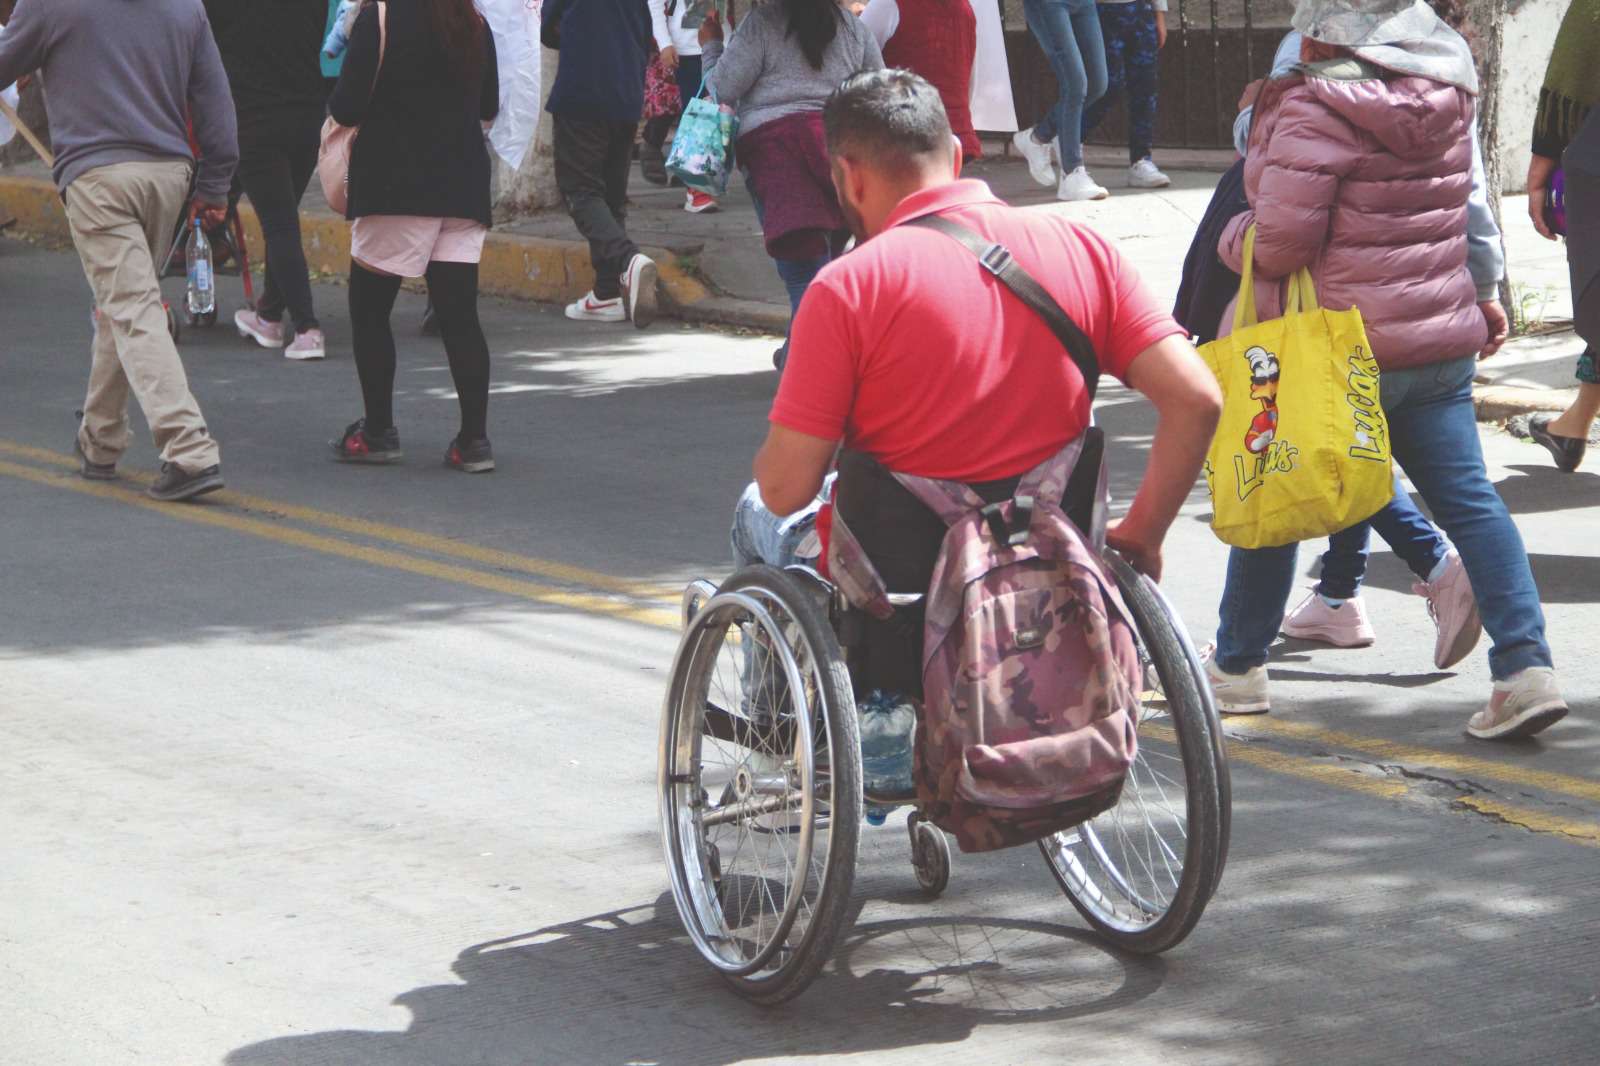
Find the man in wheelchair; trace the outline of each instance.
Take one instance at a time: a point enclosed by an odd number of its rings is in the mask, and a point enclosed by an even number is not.
[[[889,70],[856,75],[839,88],[823,110],[834,183],[859,247],[821,271],[806,294],[791,330],[791,354],[769,417],[770,431],[754,462],[755,480],[738,504],[732,536],[736,564],[825,563],[834,514],[843,519],[891,592],[926,593],[947,526],[887,471],[967,483],[988,504],[1012,498],[1021,476],[1088,430],[1095,380],[1079,366],[1109,373],[1149,398],[1159,417],[1145,476],[1126,514],[1103,531],[1103,539],[1153,579],[1161,576],[1163,539],[1197,478],[1221,409],[1218,385],[1175,321],[1161,308],[1111,242],[1054,210],[1010,208],[981,181],[958,179],[961,155],[935,88],[909,71]],[[851,663],[854,687],[920,695],[921,612],[912,607],[870,627],[865,660]],[[1095,484],[1071,485],[1063,509],[1091,537]],[[1036,306],[1052,297],[1072,323],[1052,323]],[[1048,291],[1021,299],[1014,272]],[[930,216],[955,223],[969,236],[927,228]],[[1079,350],[1065,349],[1063,334],[1077,336]]]

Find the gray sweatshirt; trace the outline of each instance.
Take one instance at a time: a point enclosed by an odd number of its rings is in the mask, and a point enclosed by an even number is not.
[[[884,64],[877,42],[859,19],[844,12],[836,36],[825,51],[822,71],[811,68],[796,38],[788,36],[788,18],[782,4],[769,3],[750,9],[725,47],[718,41],[705,46],[706,82],[715,101],[737,107],[741,135],[789,114],[820,111],[830,95],[847,78],[861,71],[882,69]]]
[[[192,160],[185,115],[191,106],[199,152],[198,195],[209,203],[225,203],[238,155],[235,112],[229,86],[201,0],[19,0],[11,21],[0,34],[0,87],[36,70],[42,70],[55,159],[54,178],[61,192],[89,169],[126,161]]]

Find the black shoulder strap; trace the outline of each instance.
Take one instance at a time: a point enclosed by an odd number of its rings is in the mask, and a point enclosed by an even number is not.
[[[1100,372],[1097,355],[1092,343],[1070,316],[1040,283],[1015,260],[1004,246],[987,240],[967,227],[938,215],[928,215],[903,223],[940,232],[960,243],[979,259],[980,263],[1026,305],[1043,319],[1061,342],[1081,372],[1091,401],[1096,394]]]

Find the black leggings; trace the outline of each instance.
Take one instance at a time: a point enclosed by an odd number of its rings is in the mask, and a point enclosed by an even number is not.
[[[309,137],[242,143],[237,175],[259,218],[266,248],[265,286],[257,305],[258,314],[267,321],[279,322],[287,311],[295,334],[318,328],[302,241],[299,205],[317,164],[319,118],[308,124]]]
[[[486,438],[486,416],[490,371],[488,349],[477,312],[478,263],[430,262],[425,277],[459,399],[461,414],[460,439],[468,441]],[[397,354],[389,317],[402,281],[398,277],[376,273],[352,261],[349,298],[354,354],[363,394],[368,429],[377,432],[393,426],[393,393]]]

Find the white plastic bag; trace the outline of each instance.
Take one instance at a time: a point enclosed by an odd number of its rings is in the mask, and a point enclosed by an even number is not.
[[[476,7],[484,17],[494,35],[500,79],[500,112],[489,132],[489,141],[496,154],[513,170],[518,169],[535,136],[541,116],[542,76],[542,56],[539,40],[542,0],[475,0]]]

